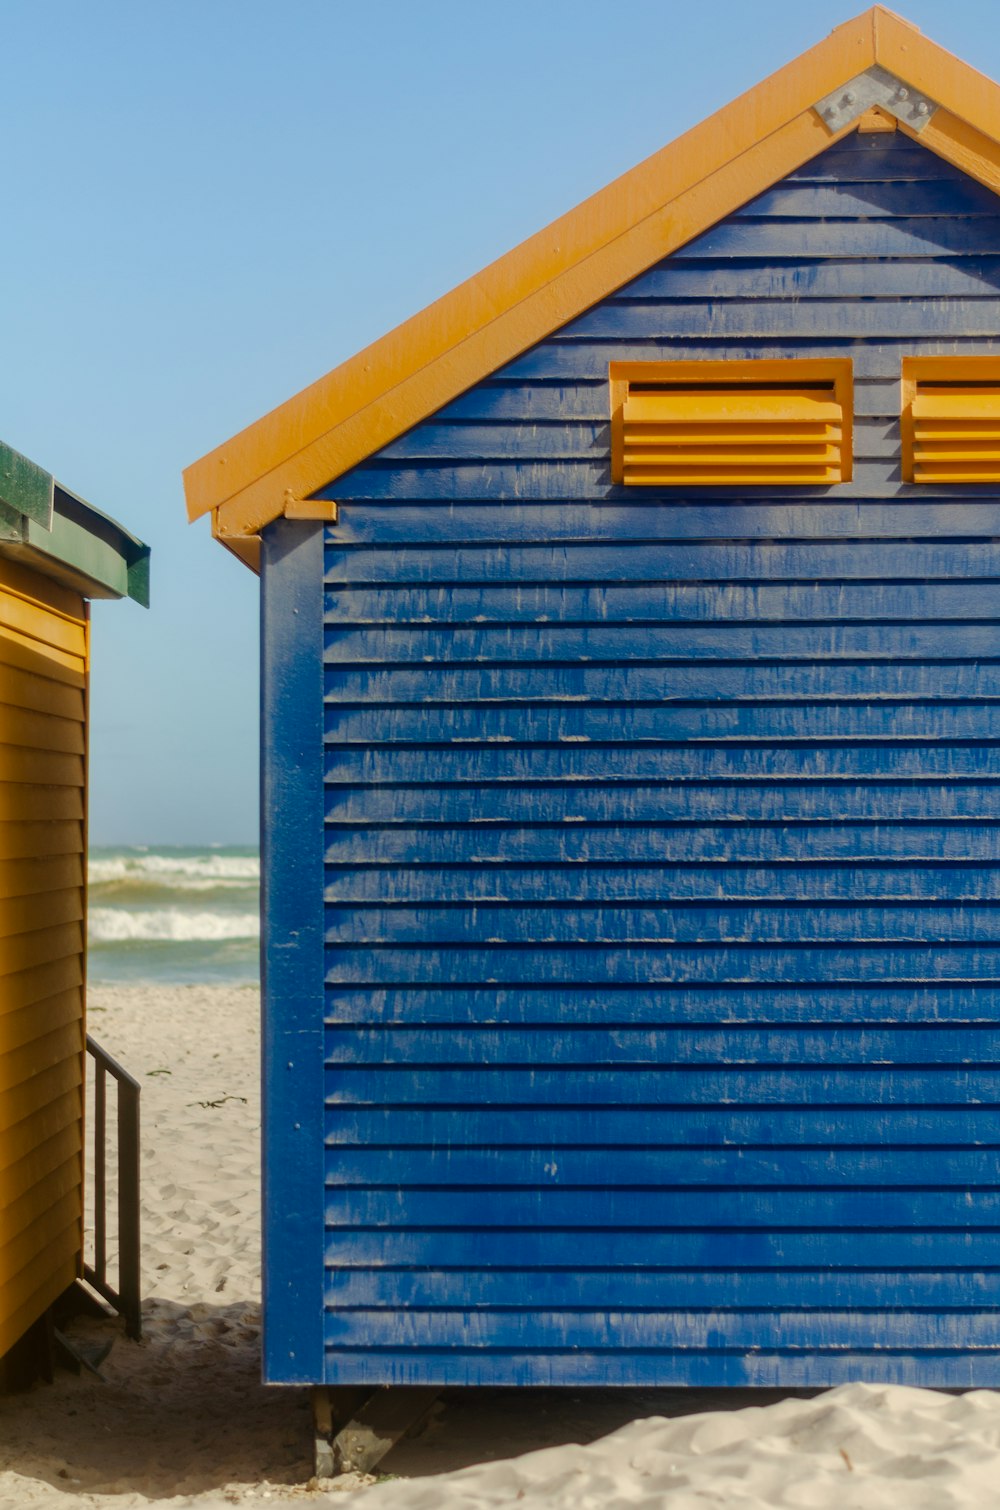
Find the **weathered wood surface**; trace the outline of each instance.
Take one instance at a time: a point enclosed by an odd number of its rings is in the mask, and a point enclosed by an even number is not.
[[[80,1271],[82,1240],[82,1133],[85,708],[84,690],[87,672],[87,615],[82,598],[34,573],[5,562],[0,567],[0,1210],[0,1356],[31,1328]]]
[[[310,1147],[325,1179],[324,1369],[330,1383],[583,1383],[818,1384],[856,1377],[953,1386],[1000,1383],[997,1228],[1000,1223],[1000,501],[987,490],[914,489],[899,474],[900,355],[1000,352],[1000,202],[899,134],[840,145],[451,404],[332,486],[341,520],[325,533],[324,618],[325,1104]],[[608,361],[850,356],[855,366],[856,479],[832,491],[629,493],[608,480]]]

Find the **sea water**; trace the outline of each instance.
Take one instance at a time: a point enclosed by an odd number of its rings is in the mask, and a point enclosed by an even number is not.
[[[259,979],[259,854],[253,847],[135,847],[91,849],[89,867],[88,977],[92,982],[203,983],[245,984]]]

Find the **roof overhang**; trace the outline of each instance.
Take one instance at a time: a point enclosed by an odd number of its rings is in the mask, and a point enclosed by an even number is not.
[[[1000,192],[1000,86],[932,42],[892,12],[878,5],[834,30],[829,37],[528,240],[188,468],[184,476],[189,518],[212,513],[214,535],[249,565],[257,565],[260,530],[325,487],[407,430],[704,231],[858,127],[861,114],[873,107],[896,119],[897,127],[996,192]]]
[[[143,606],[149,606],[149,547],[121,527],[118,523],[56,483],[50,473],[0,441],[0,557],[13,560],[90,598],[132,598]]]

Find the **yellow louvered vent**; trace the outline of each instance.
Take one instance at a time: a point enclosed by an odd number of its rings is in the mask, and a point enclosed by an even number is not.
[[[939,358],[904,358],[902,365],[902,410],[903,474],[905,481],[927,484],[1000,483],[1000,358]]]
[[[612,480],[618,484],[665,487],[768,485],[826,486],[851,479],[852,378],[850,361],[763,361],[644,363],[611,363],[610,370],[612,414]]]

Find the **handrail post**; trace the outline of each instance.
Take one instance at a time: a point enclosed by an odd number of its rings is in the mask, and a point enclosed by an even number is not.
[[[140,1211],[139,1206],[140,1172],[139,1164],[140,1144],[140,1109],[138,1092],[119,1084],[118,1104],[119,1172],[118,1207],[119,1251],[119,1287],[122,1313],[125,1317],[127,1334],[137,1341],[141,1336],[140,1281]]]
[[[105,1064],[95,1056],[94,1172],[95,1250],[94,1269],[100,1281],[106,1284],[107,1272],[106,1189],[106,1124],[107,1076]]]
[[[140,1140],[140,1084],[88,1035],[87,1048],[95,1063],[94,1108],[94,1266],[84,1265],[84,1278],[125,1318],[127,1335],[138,1340],[141,1334]],[[109,1283],[107,1275],[107,1074],[114,1076],[117,1089],[116,1129],[118,1186],[117,1212],[118,1262],[118,1290]]]

